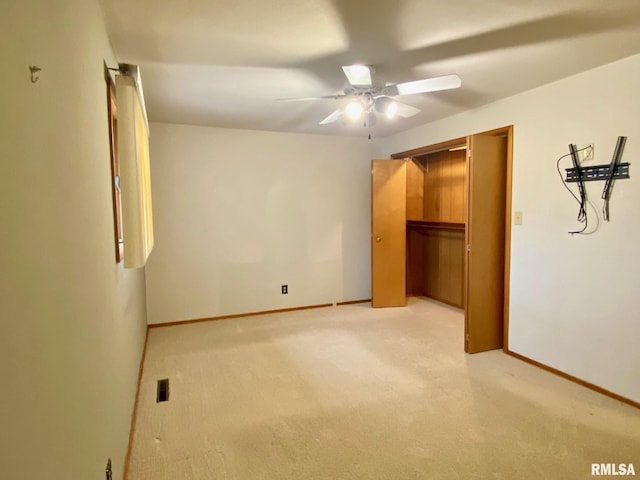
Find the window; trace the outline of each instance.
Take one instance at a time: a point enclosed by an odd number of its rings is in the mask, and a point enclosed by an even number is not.
[[[111,180],[114,216],[114,235],[116,263],[120,263],[124,255],[124,248],[122,226],[121,191],[120,186],[120,168],[118,159],[117,124],[117,114],[116,93],[115,86],[108,68],[105,63],[105,77],[107,89],[108,118],[111,168]]]

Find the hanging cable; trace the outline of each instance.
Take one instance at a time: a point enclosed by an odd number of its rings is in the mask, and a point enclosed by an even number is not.
[[[576,172],[577,182],[580,198],[580,207],[578,215],[578,221],[582,222],[586,220],[586,194],[582,174],[578,160],[578,154],[579,150],[576,149],[575,145],[571,144],[569,145],[570,155],[572,159],[573,166]]]
[[[573,151],[558,158],[556,165],[557,171],[563,185],[579,205],[579,210],[577,218],[578,222],[584,223],[584,227],[580,230],[572,231],[567,232],[572,235],[590,235],[599,229],[600,221],[597,210],[592,202],[587,196],[586,189],[582,188],[579,188],[580,198],[569,188],[562,175],[560,167],[560,162],[565,158],[592,147],[588,146],[579,150],[572,149]],[[592,230],[587,232],[588,224],[587,203],[591,206],[596,216],[596,227]]]

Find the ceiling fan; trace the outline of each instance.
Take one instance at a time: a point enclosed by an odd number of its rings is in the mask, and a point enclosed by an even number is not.
[[[313,97],[289,98],[277,99],[281,101],[344,100],[344,104],[318,123],[325,125],[339,120],[348,121],[356,121],[364,117],[364,125],[371,127],[375,122],[376,112],[384,115],[389,119],[399,116],[405,118],[411,117],[419,113],[420,109],[396,100],[392,97],[460,88],[461,80],[459,76],[455,74],[389,85],[380,82],[375,76],[375,71],[373,67],[364,65],[341,66],[348,81],[342,94]]]

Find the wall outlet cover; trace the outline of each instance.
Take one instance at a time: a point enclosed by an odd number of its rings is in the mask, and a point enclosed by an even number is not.
[[[594,158],[594,145],[595,144],[592,143],[588,144],[581,148],[585,148],[582,152],[582,159],[585,160],[593,160]]]

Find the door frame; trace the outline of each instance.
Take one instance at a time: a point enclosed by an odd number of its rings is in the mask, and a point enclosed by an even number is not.
[[[503,352],[509,352],[509,311],[510,289],[511,231],[512,205],[513,137],[513,125],[507,126],[472,134],[468,136],[461,137],[441,142],[396,153],[390,155],[390,159],[399,159],[431,153],[461,145],[467,145],[467,138],[473,135],[498,136],[506,136],[507,140],[506,174],[505,189],[505,234],[504,257],[504,296],[503,319]]]

